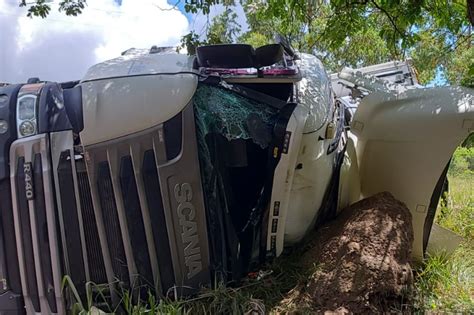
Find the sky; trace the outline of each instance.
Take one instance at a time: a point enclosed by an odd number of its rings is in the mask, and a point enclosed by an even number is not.
[[[200,33],[204,33],[208,18],[201,15],[193,16],[185,13],[182,5],[174,7],[165,0],[88,0],[86,9],[78,17],[69,17],[57,11],[57,7],[53,1],[51,13],[46,19],[26,17],[27,9],[18,7],[19,0],[0,0],[0,82],[16,83],[25,81],[31,77],[38,77],[42,80],[55,81],[67,81],[80,79],[92,64],[119,56],[122,51],[131,48],[148,48],[154,45],[161,46],[175,46],[179,44],[181,37],[193,29]],[[209,19],[223,11],[222,7],[216,6],[211,11]],[[240,24],[246,24],[242,9],[238,7]]]
[[[46,0],[53,3],[51,13],[46,19],[26,17],[27,8],[18,8],[19,0],[0,0],[0,82],[17,83],[24,82],[31,77],[38,77],[42,80],[62,82],[81,79],[89,67],[99,62],[116,57],[129,48],[148,48],[154,45],[161,46],[177,46],[182,36],[193,30],[199,34],[204,35],[209,21],[224,10],[223,6],[213,6],[209,17],[201,15],[195,16],[184,12],[184,0],[89,0],[83,13],[76,17],[69,17],[57,11],[57,0]],[[242,31],[247,31],[247,24],[242,7],[238,5],[235,9],[238,16],[237,20],[242,27]],[[447,82],[442,76],[442,71],[438,70],[437,76],[430,85],[443,85]],[[173,6],[178,1],[178,6]]]

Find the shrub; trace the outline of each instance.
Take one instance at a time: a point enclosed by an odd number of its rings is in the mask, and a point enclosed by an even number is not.
[[[460,147],[454,152],[450,167],[450,173],[453,175],[472,175],[474,172],[474,147]]]

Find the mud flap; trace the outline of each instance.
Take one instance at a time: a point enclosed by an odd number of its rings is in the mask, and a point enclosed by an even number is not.
[[[455,251],[463,240],[461,236],[434,223],[431,228],[430,234],[429,241],[427,245],[426,252],[431,255],[436,254],[442,253],[450,255]]]

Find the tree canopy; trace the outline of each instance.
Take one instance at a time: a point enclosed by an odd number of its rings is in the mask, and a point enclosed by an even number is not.
[[[224,12],[211,20],[204,35],[198,34],[193,30],[182,38],[182,47],[193,53],[196,45],[242,42],[258,46],[271,42],[275,34],[281,34],[296,48],[302,52],[309,52],[318,55],[330,70],[336,71],[345,66],[358,67],[396,59],[412,58],[419,73],[420,80],[425,83],[431,81],[437,73],[442,73],[449,83],[474,86],[474,49],[472,31],[474,23],[474,0],[239,0],[183,0],[185,12],[209,14],[211,7],[218,5],[225,6]],[[58,9],[68,15],[76,16],[86,9],[86,0],[61,0]],[[47,0],[37,0],[29,6],[27,16],[45,17],[51,12],[51,6]],[[237,20],[237,15],[233,9],[237,4],[243,7],[249,30],[243,32]],[[25,0],[21,0],[20,6],[27,6]]]

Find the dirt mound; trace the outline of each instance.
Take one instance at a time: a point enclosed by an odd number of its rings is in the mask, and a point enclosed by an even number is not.
[[[413,282],[412,271],[409,263],[413,238],[411,218],[411,214],[405,205],[396,199],[389,193],[384,192],[363,200],[343,210],[337,219],[320,229],[312,240],[309,249],[303,256],[305,266],[316,270],[307,282],[290,293],[291,304],[309,307],[312,311],[319,312],[333,311],[340,313],[377,313],[397,310],[402,311],[404,294]]]

